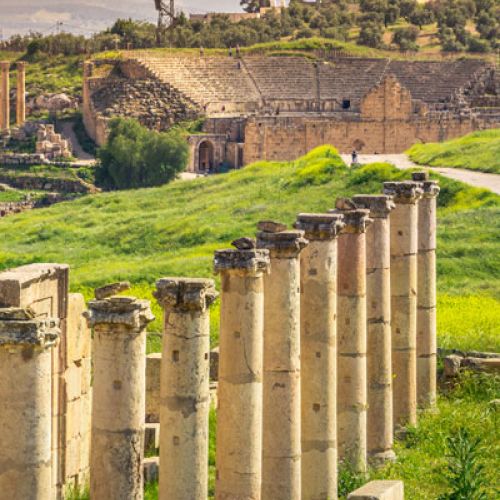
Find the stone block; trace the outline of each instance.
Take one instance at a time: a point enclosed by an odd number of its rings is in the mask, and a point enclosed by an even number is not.
[[[160,415],[160,384],[161,362],[161,353],[154,353],[147,355],[146,364],[146,422],[151,423],[159,423]]]
[[[68,441],[72,439],[78,439],[81,433],[82,419],[82,403],[80,399],[76,399],[67,403],[65,419],[66,423],[66,440]]]
[[[80,360],[81,368],[81,394],[83,395],[89,393],[91,388],[91,359],[87,357]]]
[[[71,363],[67,369],[64,376],[64,380],[65,394],[66,403],[80,398],[82,391],[82,366],[75,363]]]
[[[375,481],[372,481],[348,495],[348,500],[404,500],[404,483],[401,481],[388,481],[379,480]]]
[[[68,299],[68,315],[67,330],[66,353],[66,358],[69,365],[72,362],[78,361],[84,358],[90,358],[91,354],[91,333],[83,314],[86,310],[85,300],[81,294],[69,294]]]
[[[65,462],[65,477],[70,478],[78,475],[80,468],[81,453],[80,451],[81,441],[81,437],[79,437],[70,439],[66,441],[64,452]]]
[[[159,478],[159,457],[148,457],[144,459],[143,463],[144,479],[145,484],[153,482],[157,482]]]

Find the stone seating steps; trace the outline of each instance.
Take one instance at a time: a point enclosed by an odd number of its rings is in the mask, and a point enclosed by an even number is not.
[[[161,80],[170,84],[199,104],[205,105],[211,102],[254,102],[259,100],[259,95],[245,71],[238,64],[238,60],[220,57],[206,57],[202,58],[186,57],[161,57],[142,59],[143,64],[147,67]]]

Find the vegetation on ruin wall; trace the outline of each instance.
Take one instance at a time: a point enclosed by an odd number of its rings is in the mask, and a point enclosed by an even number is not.
[[[410,148],[407,152],[411,160],[422,165],[428,165],[438,167],[449,167],[462,168],[500,174],[500,129],[481,131],[472,133],[464,137],[441,143],[416,144]]]
[[[411,175],[384,164],[351,170],[344,166],[332,147],[323,147],[292,163],[261,162],[229,174],[189,181],[176,181],[164,187],[89,196],[73,202],[6,218],[0,221],[0,230],[5,237],[0,242],[0,267],[4,268],[32,262],[48,261],[69,263],[72,268],[72,288],[91,296],[93,287],[116,280],[127,279],[134,283],[133,293],[149,299],[156,279],[167,275],[211,276],[213,251],[227,246],[235,237],[255,234],[255,223],[264,218],[278,219],[291,224],[299,211],[324,211],[333,206],[336,197],[358,193],[380,192],[383,180],[407,178]],[[492,278],[499,275],[499,243],[493,236],[499,233],[500,198],[487,191],[473,188],[440,177],[443,189],[440,199],[439,264],[440,344],[444,347],[473,348],[500,351],[500,308],[494,307],[500,297],[500,281]],[[212,339],[216,341],[218,316],[216,309],[213,314]],[[161,330],[160,311],[153,300],[158,318],[152,329]],[[482,315],[477,314],[479,305]]]

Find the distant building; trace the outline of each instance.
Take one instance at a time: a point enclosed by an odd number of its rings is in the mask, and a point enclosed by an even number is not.
[[[259,19],[267,13],[273,11],[281,12],[282,9],[286,8],[286,0],[271,0],[271,6],[269,7],[261,8],[258,13],[249,13],[245,12],[231,13],[213,12],[202,14],[190,14],[190,20],[193,21],[210,22],[213,17],[217,15],[221,15],[228,16],[231,22],[237,23],[243,20],[254,19]]]

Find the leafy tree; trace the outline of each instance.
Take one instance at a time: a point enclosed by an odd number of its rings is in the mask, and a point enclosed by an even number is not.
[[[383,45],[383,26],[376,22],[369,22],[362,23],[359,37],[357,43],[360,45],[364,45],[375,48],[381,48]]]
[[[425,25],[430,24],[434,22],[435,18],[433,10],[424,5],[418,4],[415,9],[408,17],[410,23],[417,26],[421,29]]]
[[[177,174],[186,168],[188,157],[188,145],[184,138],[176,131],[161,133],[149,130],[139,124],[136,120],[116,118],[110,122],[110,130],[107,142],[99,151],[100,166],[96,173],[96,180],[99,185],[109,189],[127,189],[162,185],[174,179]]]
[[[490,43],[486,40],[474,37],[470,37],[468,44],[468,50],[469,52],[480,53],[486,53],[490,51],[492,47],[491,47]]]
[[[400,28],[395,31],[393,35],[392,42],[398,46],[401,51],[418,51],[419,47],[417,43],[416,44],[419,32],[418,28],[414,27],[410,27],[406,28]]]

